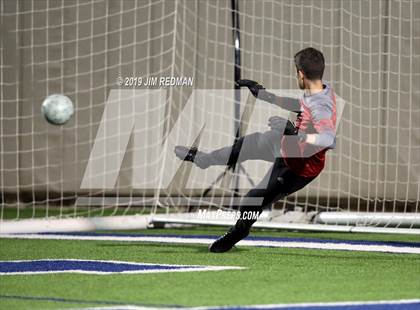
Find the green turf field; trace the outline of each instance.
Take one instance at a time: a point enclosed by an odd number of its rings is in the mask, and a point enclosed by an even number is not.
[[[193,306],[265,304],[314,302],[384,300],[420,298],[420,255],[298,249],[240,247],[226,254],[210,254],[204,245],[175,245],[148,243],[129,243],[105,241],[33,240],[13,239],[0,239],[0,260],[16,260],[58,258],[97,259],[152,263],[242,266],[245,270],[235,270],[152,274],[112,275],[52,274],[46,275],[14,275],[0,276],[0,309],[49,309],[78,308],[100,306],[102,302],[142,305],[170,305]],[[336,239],[385,240],[419,242],[419,236],[342,234],[334,233],[296,233],[259,231],[252,235],[287,237],[303,237]],[[219,228],[218,229],[149,230],[147,234],[210,234],[217,235],[225,231]],[[43,300],[43,298],[54,298],[55,300]]]

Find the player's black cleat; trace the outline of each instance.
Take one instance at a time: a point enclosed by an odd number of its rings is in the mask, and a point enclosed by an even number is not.
[[[176,146],[174,150],[174,151],[176,155],[180,160],[192,162],[197,166],[202,169],[206,169],[207,168],[211,165],[212,161],[211,160],[211,156],[209,157],[207,153],[201,152],[196,148],[198,147],[193,147],[189,148],[184,146]]]
[[[248,236],[249,232],[249,229],[240,229],[236,227],[232,227],[229,231],[212,243],[209,248],[209,251],[215,253],[221,253],[226,252],[233,248],[234,245],[241,240]]]
[[[175,153],[178,158],[185,161],[194,162],[197,152],[198,151],[196,147],[186,148],[188,147],[182,146],[176,146],[175,149]]]

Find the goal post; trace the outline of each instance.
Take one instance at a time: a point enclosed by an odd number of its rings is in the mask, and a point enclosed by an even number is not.
[[[101,229],[136,229],[166,225],[231,225],[234,221],[227,215],[236,211],[242,195],[259,183],[271,164],[263,161],[246,161],[230,172],[234,177],[218,178],[227,172],[222,165],[203,170],[190,163],[181,163],[172,152],[175,145],[197,146],[205,152],[233,143],[239,126],[242,135],[268,131],[267,120],[271,116],[293,117],[285,111],[259,101],[247,108],[247,89],[236,90],[234,81],[239,76],[255,80],[277,93],[297,97],[293,56],[301,48],[312,46],[322,51],[326,60],[325,78],[344,102],[337,131],[337,148],[328,152],[325,170],[314,182],[264,212],[254,227],[320,231],[420,233],[419,141],[420,137],[420,91],[417,84],[420,62],[420,50],[416,41],[419,36],[420,3],[414,0],[388,1],[224,1],[68,1],[27,0],[1,2],[0,111],[0,233],[17,232],[94,230]],[[75,115],[66,125],[56,127],[46,122],[41,113],[41,105],[47,95],[65,94],[75,105]]]

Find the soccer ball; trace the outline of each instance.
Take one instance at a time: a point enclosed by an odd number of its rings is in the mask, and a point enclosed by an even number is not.
[[[67,96],[60,94],[51,94],[43,101],[41,111],[44,116],[48,122],[54,125],[62,125],[66,123],[71,118],[74,113],[74,107],[72,102]]]

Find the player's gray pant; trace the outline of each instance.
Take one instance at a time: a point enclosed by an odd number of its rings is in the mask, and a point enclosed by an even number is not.
[[[274,162],[276,158],[280,157],[280,143],[282,135],[278,130],[272,130],[262,133],[253,133],[242,138],[231,146],[221,148],[208,153],[204,153],[200,152],[194,161],[195,161],[197,165],[204,167],[215,165],[228,165],[231,158],[231,154],[236,154],[236,162],[239,163],[249,160],[263,160],[271,162]]]
[[[194,161],[199,165],[206,167],[213,165],[229,165],[233,163],[240,163],[249,160],[262,160],[274,163],[273,164],[260,183],[255,188],[250,190],[243,199],[240,208],[240,212],[249,211],[261,213],[264,208],[268,207],[273,203],[302,188],[314,179],[300,176],[294,173],[285,163],[280,153],[280,146],[282,134],[276,130],[271,130],[263,133],[254,133],[246,136],[236,141],[232,146],[220,148],[209,153],[198,153]],[[245,220],[239,219],[235,226],[242,228],[249,229],[256,220]]]

